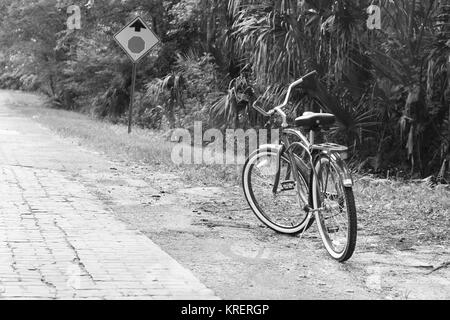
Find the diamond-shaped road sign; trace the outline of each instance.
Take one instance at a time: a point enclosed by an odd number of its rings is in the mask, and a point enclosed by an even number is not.
[[[132,21],[125,26],[122,30],[115,34],[114,38],[123,49],[128,55],[134,63],[135,63],[148,53],[159,41],[157,37],[141,18],[138,17]]]

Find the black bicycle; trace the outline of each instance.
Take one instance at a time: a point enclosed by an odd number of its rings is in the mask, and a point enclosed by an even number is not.
[[[350,259],[355,250],[357,234],[357,217],[353,191],[353,181],[352,176],[345,163],[348,151],[347,147],[331,143],[315,143],[316,134],[322,130],[327,130],[336,122],[333,114],[305,112],[291,127],[287,122],[287,117],[283,109],[288,104],[293,88],[300,85],[308,78],[316,75],[315,71],[290,84],[284,103],[266,112],[257,106],[257,100],[252,106],[264,116],[270,117],[276,114],[280,115],[282,119],[281,143],[277,145],[271,144],[261,146],[249,156],[243,169],[242,181],[245,197],[256,216],[267,226],[280,233],[291,234],[303,233],[309,229],[315,220],[317,221],[318,229],[326,249],[333,258],[340,262]],[[308,139],[298,128],[302,128],[310,134]]]

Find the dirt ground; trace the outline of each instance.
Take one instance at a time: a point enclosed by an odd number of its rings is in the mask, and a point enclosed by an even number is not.
[[[323,247],[316,228],[312,228],[303,238],[278,234],[264,227],[249,210],[239,187],[190,187],[182,183],[178,176],[153,171],[149,168],[118,163],[110,172],[76,174],[74,178],[84,183],[120,218],[143,232],[177,260],[192,271],[208,286],[224,299],[450,299],[450,274],[448,268],[443,267],[449,260],[449,248],[444,246],[409,247],[402,250],[379,249],[380,238],[364,233],[364,226],[360,227],[357,251],[352,259],[346,264],[338,264],[329,257]]]
[[[370,227],[370,220],[362,218],[358,232],[358,244],[354,257],[345,264],[336,263],[326,254],[315,226],[301,239],[297,236],[280,235],[263,226],[249,209],[239,186],[198,187],[196,183],[185,183],[177,173],[159,172],[149,166],[110,158],[113,165],[103,170],[87,170],[70,173],[71,178],[82,183],[108,207],[114,215],[144,233],[184,266],[191,270],[206,285],[223,299],[450,299],[450,271],[448,267],[450,252],[448,245],[421,245],[393,246],[383,245],[384,237],[374,233]],[[79,145],[77,138],[67,140]],[[100,154],[93,150],[89,152]]]

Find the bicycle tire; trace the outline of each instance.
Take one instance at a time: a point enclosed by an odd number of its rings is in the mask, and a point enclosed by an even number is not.
[[[344,201],[347,209],[343,210],[341,202],[338,203],[338,208],[341,213],[345,211],[346,215],[344,220],[347,222],[346,239],[345,244],[341,250],[336,249],[334,242],[330,235],[338,232],[342,225],[336,226],[331,226],[325,221],[330,219],[330,217],[325,218],[326,213],[320,212],[317,223],[320,235],[327,251],[332,258],[340,262],[344,262],[350,259],[354,253],[356,247],[357,235],[357,217],[356,208],[353,191],[351,187],[345,187],[339,174],[339,166],[335,164],[333,160],[327,155],[320,155],[315,162],[316,171],[320,179],[321,174],[325,164],[327,163],[333,166],[339,182],[338,186],[341,188],[342,198],[338,195],[339,201]],[[312,185],[311,183],[313,207],[315,209],[323,207],[323,203],[331,199],[319,200],[327,197],[331,198],[330,192],[321,190],[318,192],[316,177],[312,176]],[[328,186],[328,181],[325,186],[325,190]],[[332,216],[333,220],[337,215]],[[328,207],[326,203],[324,207]],[[325,211],[331,211],[331,209],[327,210]],[[320,197],[317,196],[321,193]],[[335,181],[335,186],[337,185]]]
[[[260,158],[270,155],[270,156],[277,157],[277,153],[274,151],[267,151],[269,150],[257,152],[248,158],[244,166],[242,173],[242,182],[244,194],[249,205],[253,212],[259,220],[274,231],[285,234],[298,234],[310,228],[315,219],[310,219],[309,223],[307,223],[307,214],[304,210],[304,208],[299,206],[298,212],[305,216],[299,219],[299,223],[289,226],[283,226],[268,215],[265,211],[255,195],[255,191],[253,190],[252,177],[252,170],[254,170],[256,161]],[[308,174],[307,174],[299,169],[299,176],[305,188],[308,188]],[[282,156],[282,161],[289,162],[286,156]],[[303,167],[297,165],[298,169]],[[309,193],[308,190],[305,192]]]

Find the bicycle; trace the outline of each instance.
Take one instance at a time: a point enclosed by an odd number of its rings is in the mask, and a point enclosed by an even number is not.
[[[335,116],[331,114],[306,112],[300,117],[296,119],[294,125],[290,126],[287,121],[287,116],[283,109],[288,104],[293,88],[299,86],[307,79],[316,75],[315,70],[289,85],[284,103],[266,112],[255,103],[252,107],[267,118],[279,114],[282,120],[280,143],[263,145],[250,155],[243,168],[242,179],[244,194],[251,209],[258,218],[271,229],[284,234],[304,234],[316,220],[321,238],[330,256],[341,263],[351,258],[355,250],[357,235],[357,217],[353,189],[353,179],[351,173],[345,163],[348,148],[334,143],[315,144],[316,133],[330,128],[335,122]],[[302,128],[310,134],[308,139],[298,128]]]

